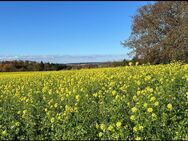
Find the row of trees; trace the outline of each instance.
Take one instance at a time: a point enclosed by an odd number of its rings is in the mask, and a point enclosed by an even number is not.
[[[0,72],[8,72],[25,71],[48,71],[57,70],[70,69],[70,67],[64,64],[58,64],[50,63],[46,63],[40,62],[40,63],[32,61],[2,61],[4,62],[0,62]]]
[[[188,1],[158,1],[153,4],[149,4],[142,7],[138,9],[137,14],[133,17],[132,32],[128,40],[123,41],[122,44],[124,47],[132,49],[132,51],[128,54],[134,57],[134,60],[137,60],[143,63],[149,62],[153,64],[166,63],[173,61],[183,61],[188,63]]]
[[[69,64],[65,64],[49,63],[45,63],[41,61],[39,64],[39,62],[31,61],[26,61],[16,60],[14,61],[4,61],[0,62],[0,72],[13,72],[30,71],[56,71],[63,70],[84,69],[95,68],[112,67],[124,66],[128,65],[130,61],[134,63],[135,63],[135,60],[129,60],[131,61],[126,60],[120,61],[109,62],[89,63],[83,63]]]

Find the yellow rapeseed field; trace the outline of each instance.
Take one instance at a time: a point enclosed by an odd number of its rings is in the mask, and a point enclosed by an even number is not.
[[[112,68],[89,69],[53,72],[33,72],[11,73],[0,73],[0,139],[36,140],[51,139],[55,140],[90,139],[126,139],[130,140],[155,139],[179,139],[188,140],[188,65],[184,65],[179,63],[173,63],[166,65],[139,65],[129,64],[131,66]]]

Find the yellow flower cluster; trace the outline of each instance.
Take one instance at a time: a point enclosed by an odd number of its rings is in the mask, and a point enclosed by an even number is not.
[[[153,112],[153,108],[149,108],[146,110],[150,113]]]
[[[188,92],[188,65],[176,63],[165,65],[141,65],[131,62],[129,66],[112,68],[87,69],[63,71],[37,72],[1,73],[0,76],[0,140],[25,140],[29,139],[34,140],[88,140],[106,139],[113,140],[123,139],[138,140],[146,140],[151,139],[158,140],[163,139],[168,134],[172,140],[180,139],[187,140],[188,135],[187,128],[188,123],[187,118],[188,112],[187,108]]]
[[[167,108],[171,111],[173,107],[172,108],[172,104],[169,103],[167,106]]]
[[[117,122],[116,124],[117,128],[120,128],[122,124],[121,122]]]

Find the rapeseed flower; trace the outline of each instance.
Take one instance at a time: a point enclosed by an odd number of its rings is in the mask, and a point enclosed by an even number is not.
[[[172,108],[172,104],[169,103],[167,106],[167,108],[171,111],[173,107]]]
[[[110,126],[107,128],[107,130],[112,131],[113,130],[113,126],[112,125],[108,125]]]
[[[158,101],[154,103],[155,106],[159,106],[159,102]]]
[[[121,127],[122,123],[120,121],[116,123],[117,128]]]
[[[134,107],[130,110],[134,113],[137,112],[137,108],[135,107]]]
[[[105,131],[106,126],[104,126],[106,125],[102,123],[101,125],[100,123],[100,126],[101,130]]]
[[[98,136],[101,138],[103,135],[103,133],[101,132],[99,132]]]
[[[153,108],[149,108],[146,110],[150,113],[153,112]]]
[[[132,115],[131,114],[130,119],[134,121],[136,119],[134,115]]]
[[[150,101],[155,101],[157,99],[155,97],[151,97]]]
[[[51,118],[50,122],[51,120],[51,123],[54,123],[55,122],[55,118]]]

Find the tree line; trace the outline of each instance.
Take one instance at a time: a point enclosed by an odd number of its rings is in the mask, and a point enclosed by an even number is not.
[[[123,61],[105,62],[91,63],[83,63],[67,64],[49,63],[48,61],[48,63],[32,61],[12,60],[14,61],[1,61],[0,64],[0,72],[14,72],[31,71],[52,71],[69,70],[74,70],[95,68],[112,67],[126,66],[129,65],[129,62],[135,63],[137,61],[133,60],[128,60],[124,59]]]
[[[0,72],[11,72],[28,71],[50,71],[57,70],[55,71],[66,69],[70,69],[70,67],[65,64],[61,64],[49,63],[45,63],[41,61],[39,64],[39,62],[31,61],[26,61],[16,60],[14,61],[4,61],[0,62]]]

